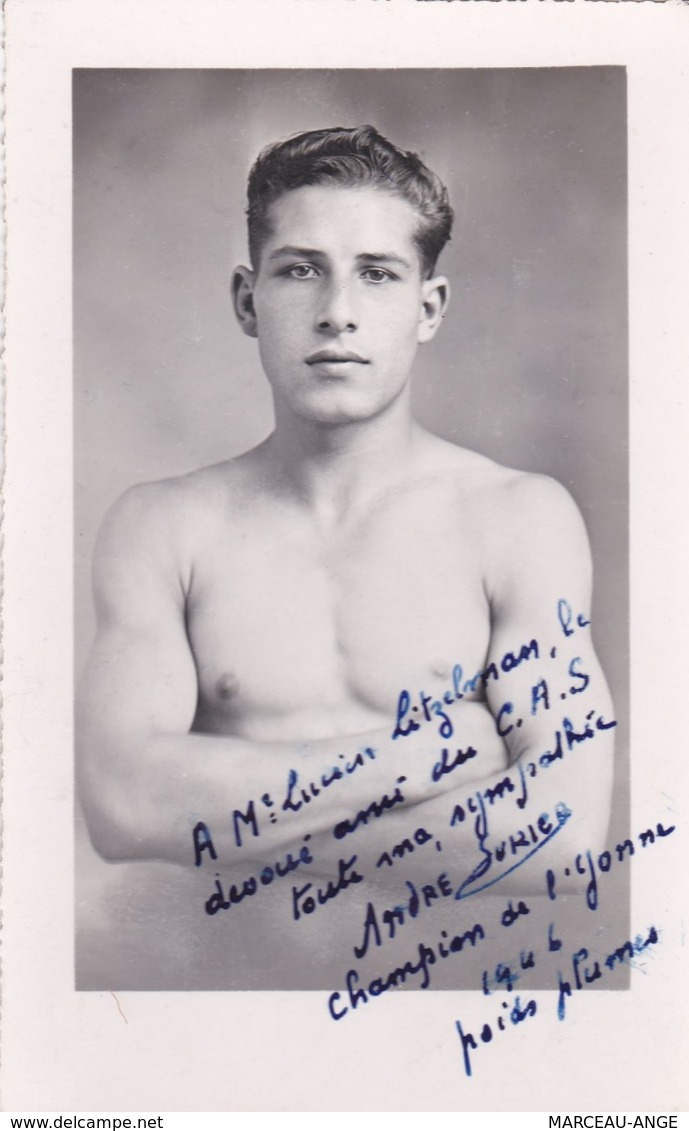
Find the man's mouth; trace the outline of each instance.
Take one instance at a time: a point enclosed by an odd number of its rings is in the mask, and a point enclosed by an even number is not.
[[[348,363],[369,364],[368,360],[354,352],[348,351],[340,351],[328,349],[324,349],[316,352],[306,358],[307,365],[332,364],[344,364]]]

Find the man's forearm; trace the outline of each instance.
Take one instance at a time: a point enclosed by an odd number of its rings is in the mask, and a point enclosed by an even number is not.
[[[95,761],[88,752],[94,745],[103,750],[103,739],[87,732],[82,735],[81,781],[84,806],[94,843],[103,856],[112,860],[157,859],[193,865],[197,851],[215,852],[221,863],[229,867],[286,850],[297,851],[305,838],[324,834],[374,802],[391,812],[445,787],[426,787],[430,777],[426,769],[438,754],[430,740],[404,751],[391,739],[389,728],[348,736],[289,743],[262,743],[235,737],[200,735],[153,735],[130,745],[123,755],[124,742]]]

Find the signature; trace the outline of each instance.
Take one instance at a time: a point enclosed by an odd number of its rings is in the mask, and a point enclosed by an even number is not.
[[[463,899],[487,889],[523,865],[552,840],[557,835],[572,816],[572,811],[561,801],[555,808],[554,823],[547,813],[540,815],[536,823],[527,825],[527,831],[520,830],[512,834],[493,849],[487,848],[488,828],[484,805],[480,815],[476,819],[476,834],[479,850],[483,857],[480,862],[458,888],[455,894],[455,899]],[[492,870],[495,863],[502,864],[508,856],[518,858],[486,879],[483,878]],[[478,880],[484,881],[477,885]],[[523,848],[528,850],[522,853]]]

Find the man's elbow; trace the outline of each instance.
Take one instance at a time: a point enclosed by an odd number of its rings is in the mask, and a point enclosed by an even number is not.
[[[101,858],[107,862],[119,863],[145,859],[149,856],[148,837],[143,835],[143,827],[137,819],[132,801],[118,782],[111,779],[111,775],[96,774],[94,767],[85,759],[81,759],[77,775],[78,794],[92,846]]]
[[[86,825],[93,848],[104,861],[111,863],[121,863],[144,859],[147,855],[142,839],[136,837],[128,822],[117,817],[111,806],[89,803],[82,798],[82,804]]]
[[[86,824],[92,846],[103,860],[110,863],[120,863],[129,861],[133,858],[131,852],[128,848],[128,841],[121,829],[112,822],[100,817],[96,820],[92,816],[86,815]]]

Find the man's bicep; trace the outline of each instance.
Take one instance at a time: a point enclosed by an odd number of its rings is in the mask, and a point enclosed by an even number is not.
[[[514,760],[525,753],[546,751],[567,718],[574,729],[585,727],[587,713],[597,711],[609,718],[610,702],[606,682],[595,652],[591,630],[591,561],[587,535],[582,518],[567,492],[551,480],[527,476],[514,486],[503,542],[496,552],[497,562],[491,603],[493,614],[488,672],[497,674],[487,682],[488,700]]]
[[[155,731],[182,733],[189,731],[195,713],[197,689],[195,668],[186,633],[183,594],[178,572],[164,536],[164,528],[151,499],[131,493],[116,505],[105,519],[94,555],[93,578],[98,628],[80,688],[79,714],[82,730],[98,735],[105,748],[126,738],[135,739],[140,733]]]
[[[185,734],[190,730],[195,713],[197,696],[194,664],[183,634],[168,630],[157,632],[150,627],[137,631],[110,625],[99,630],[85,669],[80,688],[78,719],[82,733],[98,738],[101,750],[115,748],[123,741],[136,741],[150,734]]]

